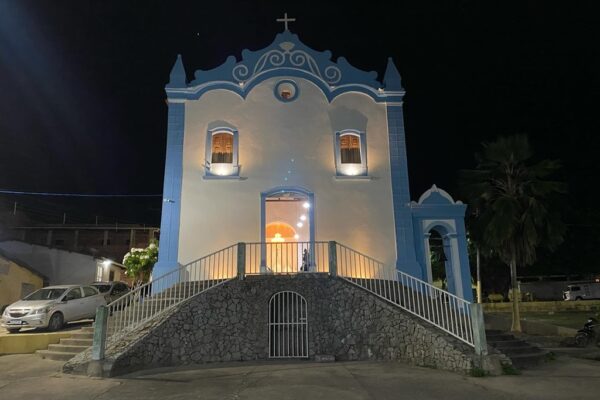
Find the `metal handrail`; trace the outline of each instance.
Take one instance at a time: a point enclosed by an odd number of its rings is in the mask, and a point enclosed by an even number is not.
[[[316,272],[325,273],[329,272],[328,242],[322,241],[294,241],[290,242],[245,242],[245,272],[247,275],[270,274],[293,274],[307,272]]]
[[[473,332],[473,321],[471,313],[471,303],[453,294],[438,288],[429,283],[398,270],[337,242],[337,269],[339,277],[372,293],[381,298],[428,322],[471,346],[476,347]]]
[[[184,301],[198,294],[227,282],[237,276],[237,245],[232,245],[186,264],[131,291],[107,305],[108,318],[106,331],[107,337],[117,337],[158,316]]]
[[[478,315],[482,311],[471,313],[471,303],[453,294],[438,288],[422,280],[409,275],[337,242],[296,242],[285,245],[261,242],[232,245],[186,264],[135,289],[104,307],[104,323],[96,324],[98,346],[95,337],[93,355],[99,359],[103,357],[106,337],[116,338],[161,315],[187,299],[223,284],[238,276],[257,274],[312,272],[323,272],[338,276],[354,285],[358,286],[420,318],[475,348],[485,347],[485,334],[480,328],[482,316]],[[268,256],[273,249],[283,251],[290,258],[283,261]],[[308,261],[306,266],[311,268],[304,269],[303,261]],[[305,248],[308,253],[303,259]]]

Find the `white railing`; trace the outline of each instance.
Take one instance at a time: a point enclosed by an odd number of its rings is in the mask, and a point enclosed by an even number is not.
[[[245,272],[247,275],[270,274],[292,274],[306,272],[326,273],[329,272],[329,261],[328,242],[259,242],[245,243]]]
[[[124,296],[108,304],[108,316],[106,332],[108,337],[113,336],[118,336],[134,328],[168,310],[187,299],[223,283],[237,276],[237,257],[238,245],[233,245],[189,263],[133,290]]]
[[[473,334],[473,324],[469,302],[419,279],[395,269],[343,245],[337,243],[336,247],[337,265],[338,276],[356,285],[361,287],[441,329],[471,346],[475,346]]]
[[[106,338],[119,336],[162,314],[191,297],[222,284],[236,277],[243,279],[244,275],[314,273],[329,273],[360,287],[426,321],[475,348],[476,352],[485,351],[486,347],[481,308],[474,308],[473,315],[471,303],[452,294],[336,242],[306,242],[272,243],[256,242],[252,243],[238,243],[187,264],[137,288],[106,306],[98,308],[92,358],[98,361],[104,357]]]

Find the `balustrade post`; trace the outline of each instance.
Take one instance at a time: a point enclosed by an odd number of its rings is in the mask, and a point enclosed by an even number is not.
[[[237,271],[238,279],[243,280],[245,276],[246,265],[246,243],[240,242],[237,245]]]
[[[92,360],[96,360],[96,361],[104,359],[107,332],[108,312],[108,306],[102,305],[97,308],[96,313],[94,332],[93,336],[92,355]]]
[[[469,303],[472,325],[473,337],[473,341],[476,354],[482,356],[487,355],[487,343],[485,329],[485,323],[484,321],[482,304],[474,303]]]
[[[329,241],[328,244],[329,250],[328,248],[329,260],[329,274],[332,276],[337,276],[337,243],[334,241]]]

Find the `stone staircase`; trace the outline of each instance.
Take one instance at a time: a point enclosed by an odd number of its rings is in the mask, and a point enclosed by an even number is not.
[[[510,358],[515,368],[520,369],[525,369],[534,367],[548,360],[549,354],[548,352],[525,341],[516,337],[512,334],[498,330],[486,330],[486,335],[488,344],[496,349]]]
[[[47,350],[37,350],[36,354],[42,358],[47,359],[61,361],[67,361],[74,357],[74,356],[92,346],[93,338],[93,326],[84,327],[72,334],[70,338],[61,338],[59,344],[50,344]]]

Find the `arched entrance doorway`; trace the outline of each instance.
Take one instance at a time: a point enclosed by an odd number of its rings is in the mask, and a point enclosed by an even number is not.
[[[274,294],[270,299],[268,307],[269,315],[269,358],[308,358],[308,316],[307,303],[304,297],[295,292],[289,291],[282,291]]]
[[[305,189],[297,187],[280,187],[261,193],[261,273],[271,272],[280,273],[295,273],[301,271],[309,271],[311,266],[314,266],[314,197],[313,193]]]

